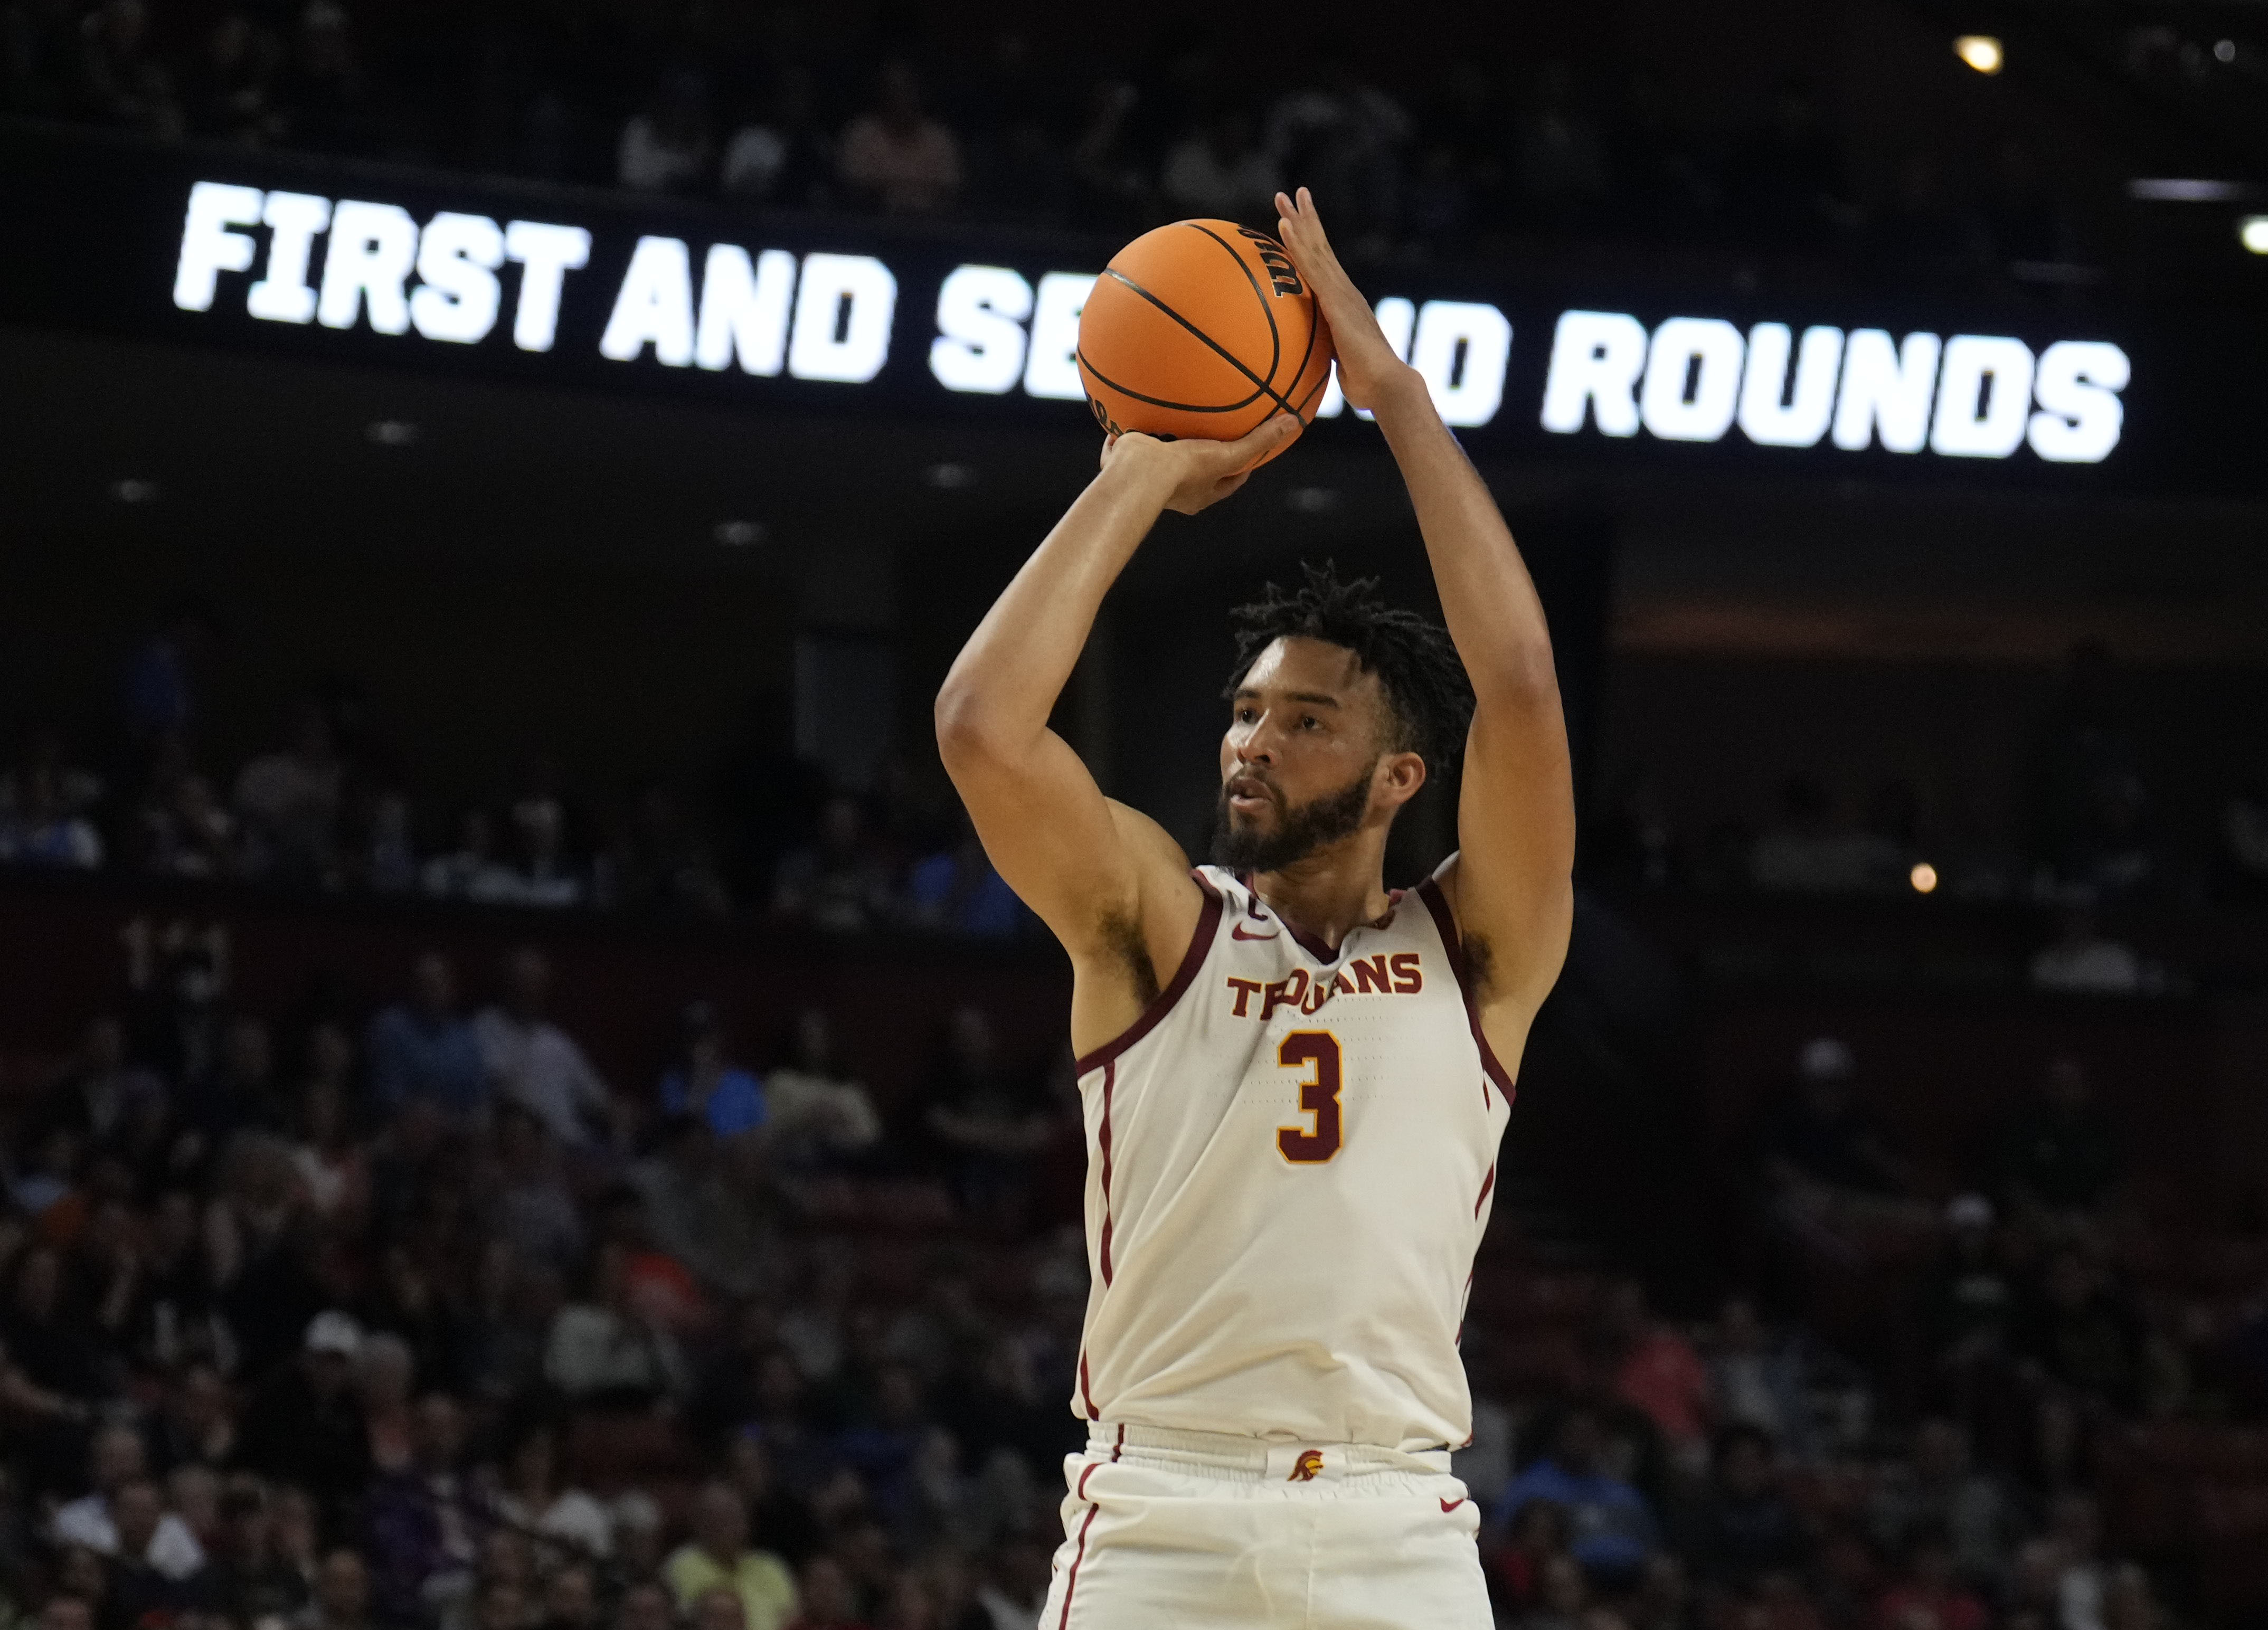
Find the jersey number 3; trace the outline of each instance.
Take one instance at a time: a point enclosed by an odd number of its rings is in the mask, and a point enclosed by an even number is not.
[[[1329,1161],[1340,1149],[1343,1139],[1341,1091],[1343,1079],[1341,1046],[1328,1031],[1302,1031],[1285,1035],[1278,1048],[1279,1064],[1285,1068],[1312,1068],[1312,1076],[1300,1083],[1300,1111],[1313,1117],[1312,1130],[1293,1125],[1279,1127],[1276,1142],[1285,1160],[1296,1164],[1321,1164]]]

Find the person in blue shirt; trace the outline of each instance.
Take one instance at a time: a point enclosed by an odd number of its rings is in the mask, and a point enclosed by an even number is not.
[[[426,1100],[453,1117],[471,1118],[485,1106],[489,1090],[488,1074],[471,1024],[457,1009],[455,975],[448,959],[436,951],[420,955],[413,969],[414,999],[383,1009],[372,1022],[368,1047],[372,1090],[382,1112],[390,1116],[412,1099]]]
[[[730,1139],[763,1126],[768,1112],[762,1083],[755,1075],[727,1062],[725,1033],[719,1018],[711,1004],[696,1002],[688,1006],[682,1018],[681,1063],[663,1076],[659,1088],[659,1106],[665,1116],[699,1115],[719,1138]]]
[[[1551,1500],[1567,1509],[1572,1534],[1570,1552],[1589,1576],[1605,1582],[1628,1582],[1660,1542],[1660,1529],[1646,1500],[1632,1484],[1602,1469],[1606,1441],[1598,1416],[1580,1406],[1565,1414],[1553,1435],[1550,1453],[1529,1465],[1506,1486],[1497,1519],[1509,1524],[1526,1503],[1537,1499]]]
[[[993,868],[964,811],[955,846],[918,861],[909,872],[903,895],[903,909],[907,923],[917,928],[980,937],[1009,938],[1026,932],[1038,921]]]

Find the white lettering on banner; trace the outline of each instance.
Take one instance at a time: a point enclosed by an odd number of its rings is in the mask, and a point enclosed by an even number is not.
[[[2021,341],[2008,337],[1960,334],[1949,339],[1944,348],[1930,444],[1932,451],[1944,456],[2005,459],[2022,444],[2028,425],[2035,371],[2034,353]]]
[[[1097,275],[1050,271],[1040,279],[1031,323],[1031,335],[1022,376],[1023,391],[1028,395],[1045,400],[1084,400],[1086,393],[1075,361],[1080,318]]]
[[[1734,422],[1745,349],[1740,332],[1729,323],[1717,319],[1673,318],[1659,326],[1653,337],[1640,397],[1641,418],[1646,429],[1659,439],[1711,443],[1720,438]]]
[[[2118,394],[2131,380],[2131,361],[2121,349],[2109,342],[2066,341],[2050,345],[2040,356],[2035,375],[2035,394],[2042,410],[2031,417],[2028,440],[2036,456],[2057,463],[2090,463],[2102,461],[2117,444],[2123,427],[2123,401]]]
[[[939,333],[930,349],[931,374],[947,390],[1000,395],[1013,388],[1023,375],[1027,344],[1023,322],[1033,314],[1035,296],[1029,282],[1012,268],[983,265],[962,265],[948,275],[940,286],[936,315]]]
[[[459,343],[477,343],[492,330],[500,307],[500,285],[495,273],[504,257],[504,235],[493,218],[443,211],[431,217],[420,236],[416,271],[422,283],[409,296],[409,315],[419,334],[429,340]]]
[[[1636,435],[1642,422],[1635,390],[1646,361],[1649,336],[1636,318],[1622,313],[1572,310],[1563,312],[1557,322],[1540,418],[1545,430],[1569,435],[1582,430],[1587,416],[1594,416],[1601,433],[1621,438]]]
[[[797,268],[794,255],[784,250],[764,250],[752,266],[747,251],[736,245],[718,244],[709,248],[703,279],[695,360],[703,370],[720,371],[736,359],[742,372],[759,377],[777,377],[785,359],[790,312]]]
[[[581,227],[516,220],[505,227],[506,256],[523,266],[512,331],[516,347],[530,352],[549,352],[555,342],[557,318],[565,274],[586,266],[592,240],[589,232]]]
[[[1905,455],[1919,452],[1926,443],[1940,347],[1939,335],[1912,332],[1896,349],[1886,330],[1868,328],[1852,331],[1846,342],[1841,386],[1832,427],[1833,444],[1847,452],[1863,449],[1877,436],[1885,450]]]
[[[410,328],[406,285],[417,257],[418,227],[408,212],[394,204],[342,199],[334,209],[318,312],[319,323],[334,329],[351,328],[365,308],[371,327],[380,334],[399,335]]]
[[[319,196],[277,190],[267,195],[261,219],[271,230],[266,275],[247,290],[247,310],[255,319],[303,325],[314,319],[318,297],[306,282],[314,238],[328,229],[331,219],[331,202]]]
[[[1407,358],[1427,384],[1429,394],[1444,422],[1452,426],[1476,426],[1488,423],[1498,410],[1513,337],[1512,323],[1497,306],[1482,303],[1430,301],[1418,310]]]
[[[895,275],[882,261],[868,256],[814,253],[804,256],[786,371],[797,378],[857,384],[869,380],[880,371],[887,358],[897,286]]]
[[[1378,301],[1373,310],[1386,339],[1398,359],[1410,361],[1417,309],[1411,301],[1399,297],[1388,297]],[[1346,406],[1335,362],[1315,417],[1336,418]],[[1368,409],[1357,408],[1357,415],[1366,420],[1373,416]]]
[[[1797,351],[1792,386],[1787,377],[1792,334],[1786,324],[1757,323],[1749,333],[1738,420],[1744,435],[1760,445],[1801,448],[1815,445],[1826,432],[1832,415],[1844,339],[1842,329],[1821,325],[1805,328]]]
[[[212,305],[220,271],[244,272],[254,263],[257,242],[247,234],[229,230],[232,226],[259,224],[263,196],[260,189],[215,182],[197,182],[192,187],[179,252],[173,297],[175,306],[185,311],[205,312]]]
[[[695,340],[692,290],[687,246],[681,239],[647,235],[639,239],[618,290],[617,297],[599,346],[600,355],[615,361],[633,361],[652,343],[657,361],[668,367],[683,367],[692,363]]]

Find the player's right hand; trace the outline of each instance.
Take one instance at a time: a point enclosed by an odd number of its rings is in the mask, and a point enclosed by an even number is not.
[[[1287,414],[1277,413],[1242,438],[1227,442],[1193,438],[1166,441],[1135,431],[1108,437],[1101,451],[1101,469],[1156,485],[1161,508],[1194,515],[1238,491],[1258,464],[1299,432],[1300,422]]]

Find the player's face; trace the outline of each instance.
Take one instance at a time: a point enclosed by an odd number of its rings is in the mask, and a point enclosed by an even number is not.
[[[1232,719],[1222,745],[1219,849],[1231,862],[1264,871],[1286,864],[1358,829],[1369,816],[1373,781],[1385,747],[1386,699],[1376,676],[1362,672],[1351,650],[1320,641],[1294,637],[1275,641],[1256,661],[1232,698]]]

